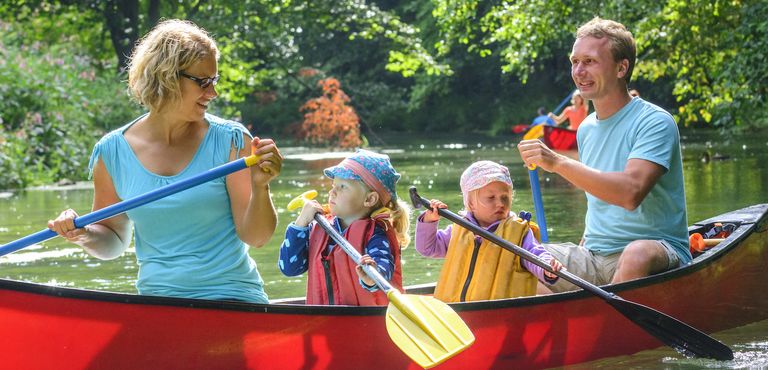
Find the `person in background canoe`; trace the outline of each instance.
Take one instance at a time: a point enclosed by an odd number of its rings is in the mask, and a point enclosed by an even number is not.
[[[629,89],[629,95],[632,97],[640,97],[640,94],[638,90],[636,89]]]
[[[566,107],[560,115],[556,115],[550,111],[547,116],[552,119],[559,125],[567,120],[569,124],[568,128],[572,130],[577,130],[579,126],[588,114],[589,112],[589,104],[584,98],[577,89],[572,95],[571,100],[571,106]]]
[[[545,125],[554,126],[556,125],[555,121],[545,113],[545,111],[544,107],[539,107],[537,111],[538,115],[536,118],[535,117],[529,127],[532,127],[543,124]]]
[[[537,294],[537,280],[549,285],[557,281],[557,276],[478,236],[458,225],[450,225],[442,230],[438,230],[439,215],[436,209],[448,207],[441,200],[431,199],[431,209],[420,214],[416,228],[416,250],[422,255],[434,258],[446,258],[434,292],[435,298],[448,302],[458,302],[509,298]],[[513,197],[513,185],[507,168],[492,161],[479,161],[470,165],[462,174],[460,182],[464,205],[464,217],[469,221],[531,252],[550,265],[557,271],[563,266],[539,244],[529,223],[515,216],[510,210]]]
[[[595,112],[585,119],[577,133],[579,161],[554,152],[539,140],[523,140],[517,146],[526,166],[535,165],[546,171],[558,174],[586,193],[587,207],[584,233],[579,246],[571,243],[545,245],[571,272],[597,285],[622,282],[669,270],[688,263],[692,260],[688,245],[687,218],[679,132],[672,115],[661,108],[638,97],[631,97],[627,89],[636,59],[635,41],[624,25],[613,21],[595,18],[578,29],[570,57],[572,78],[582,95],[594,104]],[[561,281],[551,287],[556,292],[577,288],[568,282]]]
[[[395,186],[401,175],[392,167],[388,156],[365,150],[359,150],[337,165],[324,170],[324,175],[334,180],[329,195],[329,223],[338,230],[363,257],[362,263],[372,265],[396,288],[402,291],[401,248],[405,248],[409,242],[410,207],[397,197]],[[316,201],[307,201],[297,219],[287,227],[284,240],[280,248],[278,266],[282,273],[288,276],[296,276],[308,271],[307,286],[307,304],[342,305],[388,305],[388,298],[350,257],[312,219],[317,212],[325,213],[322,206]]]
[[[66,210],[48,224],[50,228],[99,259],[112,259],[121,255],[130,244],[133,232],[139,269],[136,287],[140,294],[147,295],[247,301],[257,303],[269,303],[256,264],[248,255],[249,246],[259,248],[269,240],[276,226],[276,214],[269,192],[269,182],[280,173],[283,159],[274,142],[269,139],[252,138],[243,125],[211,115],[206,112],[217,93],[219,49],[206,32],[189,21],[169,20],[160,23],[144,37],[136,47],[130,60],[128,83],[130,93],[149,112],[105,136],[95,145],[89,165],[94,183],[93,211],[179,181],[252,153],[260,155],[259,162],[248,171],[240,171],[139,207],[122,214],[79,229],[74,228],[75,210]]]

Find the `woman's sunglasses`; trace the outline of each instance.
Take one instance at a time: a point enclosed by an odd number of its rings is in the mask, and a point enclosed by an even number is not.
[[[183,72],[179,72],[180,76],[187,78],[191,80],[200,86],[200,88],[204,89],[212,85],[216,86],[221,76],[217,75],[211,78],[210,77],[206,78],[200,78],[189,75]]]

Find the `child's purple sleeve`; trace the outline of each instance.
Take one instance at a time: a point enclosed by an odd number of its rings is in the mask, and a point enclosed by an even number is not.
[[[535,238],[533,233],[530,229],[523,239],[521,247],[529,252],[533,254],[546,263],[549,264],[553,257]],[[559,278],[552,279],[548,278],[544,275],[545,270],[537,265],[521,257],[521,261],[524,267],[530,272],[535,275],[537,279],[550,285],[555,283]]]
[[[423,256],[435,258],[441,258],[445,257],[450,240],[452,227],[449,225],[445,230],[438,230],[438,222],[423,222],[424,212],[418,218],[416,228],[416,233],[415,248]]]

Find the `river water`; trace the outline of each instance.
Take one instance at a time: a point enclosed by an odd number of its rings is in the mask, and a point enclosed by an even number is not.
[[[768,198],[768,134],[728,136],[711,131],[683,131],[682,133],[686,192],[689,223],[757,203],[765,203]],[[402,176],[397,190],[400,197],[407,198],[408,186],[416,186],[423,197],[441,199],[457,212],[462,204],[458,181],[461,172],[473,161],[487,159],[506,164],[510,169],[515,189],[514,210],[533,210],[528,176],[515,147],[518,137],[430,137],[389,137],[372,149],[389,155]],[[37,246],[32,246],[0,259],[0,277],[60,286],[133,293],[137,267],[132,250],[115,260],[102,261],[89,256],[76,247],[57,238]],[[276,267],[277,255],[285,226],[296,217],[285,209],[287,202],[308,189],[318,190],[325,201],[330,182],[322,176],[322,169],[338,163],[347,152],[319,152],[315,149],[286,147],[281,150],[286,157],[283,172],[271,187],[279,218],[278,230],[266,246],[251,251],[265,282],[265,287],[271,299],[304,296],[305,277],[284,277]],[[714,335],[736,351],[736,360],[729,362],[685,359],[665,347],[628,356],[612,358],[572,367],[577,369],[610,368],[690,369],[699,368],[768,368],[768,320]],[[89,212],[92,193],[91,184],[86,182],[64,187],[47,187],[17,191],[0,191],[0,245],[45,228],[46,220],[56,216],[60,210],[70,207],[82,214]],[[584,226],[586,203],[583,193],[556,175],[542,173],[541,181],[550,239],[554,241],[578,241]],[[403,251],[403,274],[406,285],[435,282],[442,260],[422,258],[411,245]]]

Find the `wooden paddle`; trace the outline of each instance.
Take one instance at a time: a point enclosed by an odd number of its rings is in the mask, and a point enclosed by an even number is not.
[[[546,263],[533,254],[486,230],[471,223],[447,209],[438,209],[439,215],[506,249],[546,270],[603,299],[615,309],[653,336],[682,354],[689,357],[702,357],[720,360],[733,360],[732,350],[727,346],[706,334],[670,316],[643,305],[625,300],[613,293],[608,292],[596,286],[565,270],[555,271]],[[416,208],[424,207],[429,208],[430,204],[428,200],[420,197],[415,187],[410,187],[410,195],[412,202]]]
[[[368,265],[362,265],[365,272],[387,296],[390,302],[386,312],[386,328],[393,342],[410,358],[419,365],[425,368],[431,368],[445,361],[470,346],[475,339],[473,334],[457,313],[446,304],[429,296],[402,294],[383,277],[375,267]],[[358,265],[362,256],[348,241],[333,228],[322,214],[316,213],[313,219]],[[292,200],[287,207],[289,211],[302,207],[305,201],[317,197],[317,191],[311,190]]]
[[[74,222],[75,227],[79,228],[114,216],[140,206],[207,182],[220,177],[225,176],[256,164],[260,156],[256,155],[237,159],[178,182],[170,184],[154,190],[120,202],[76,218]],[[38,232],[0,246],[0,256],[12,253],[33,244],[42,242],[59,235],[50,229],[45,229]]]

